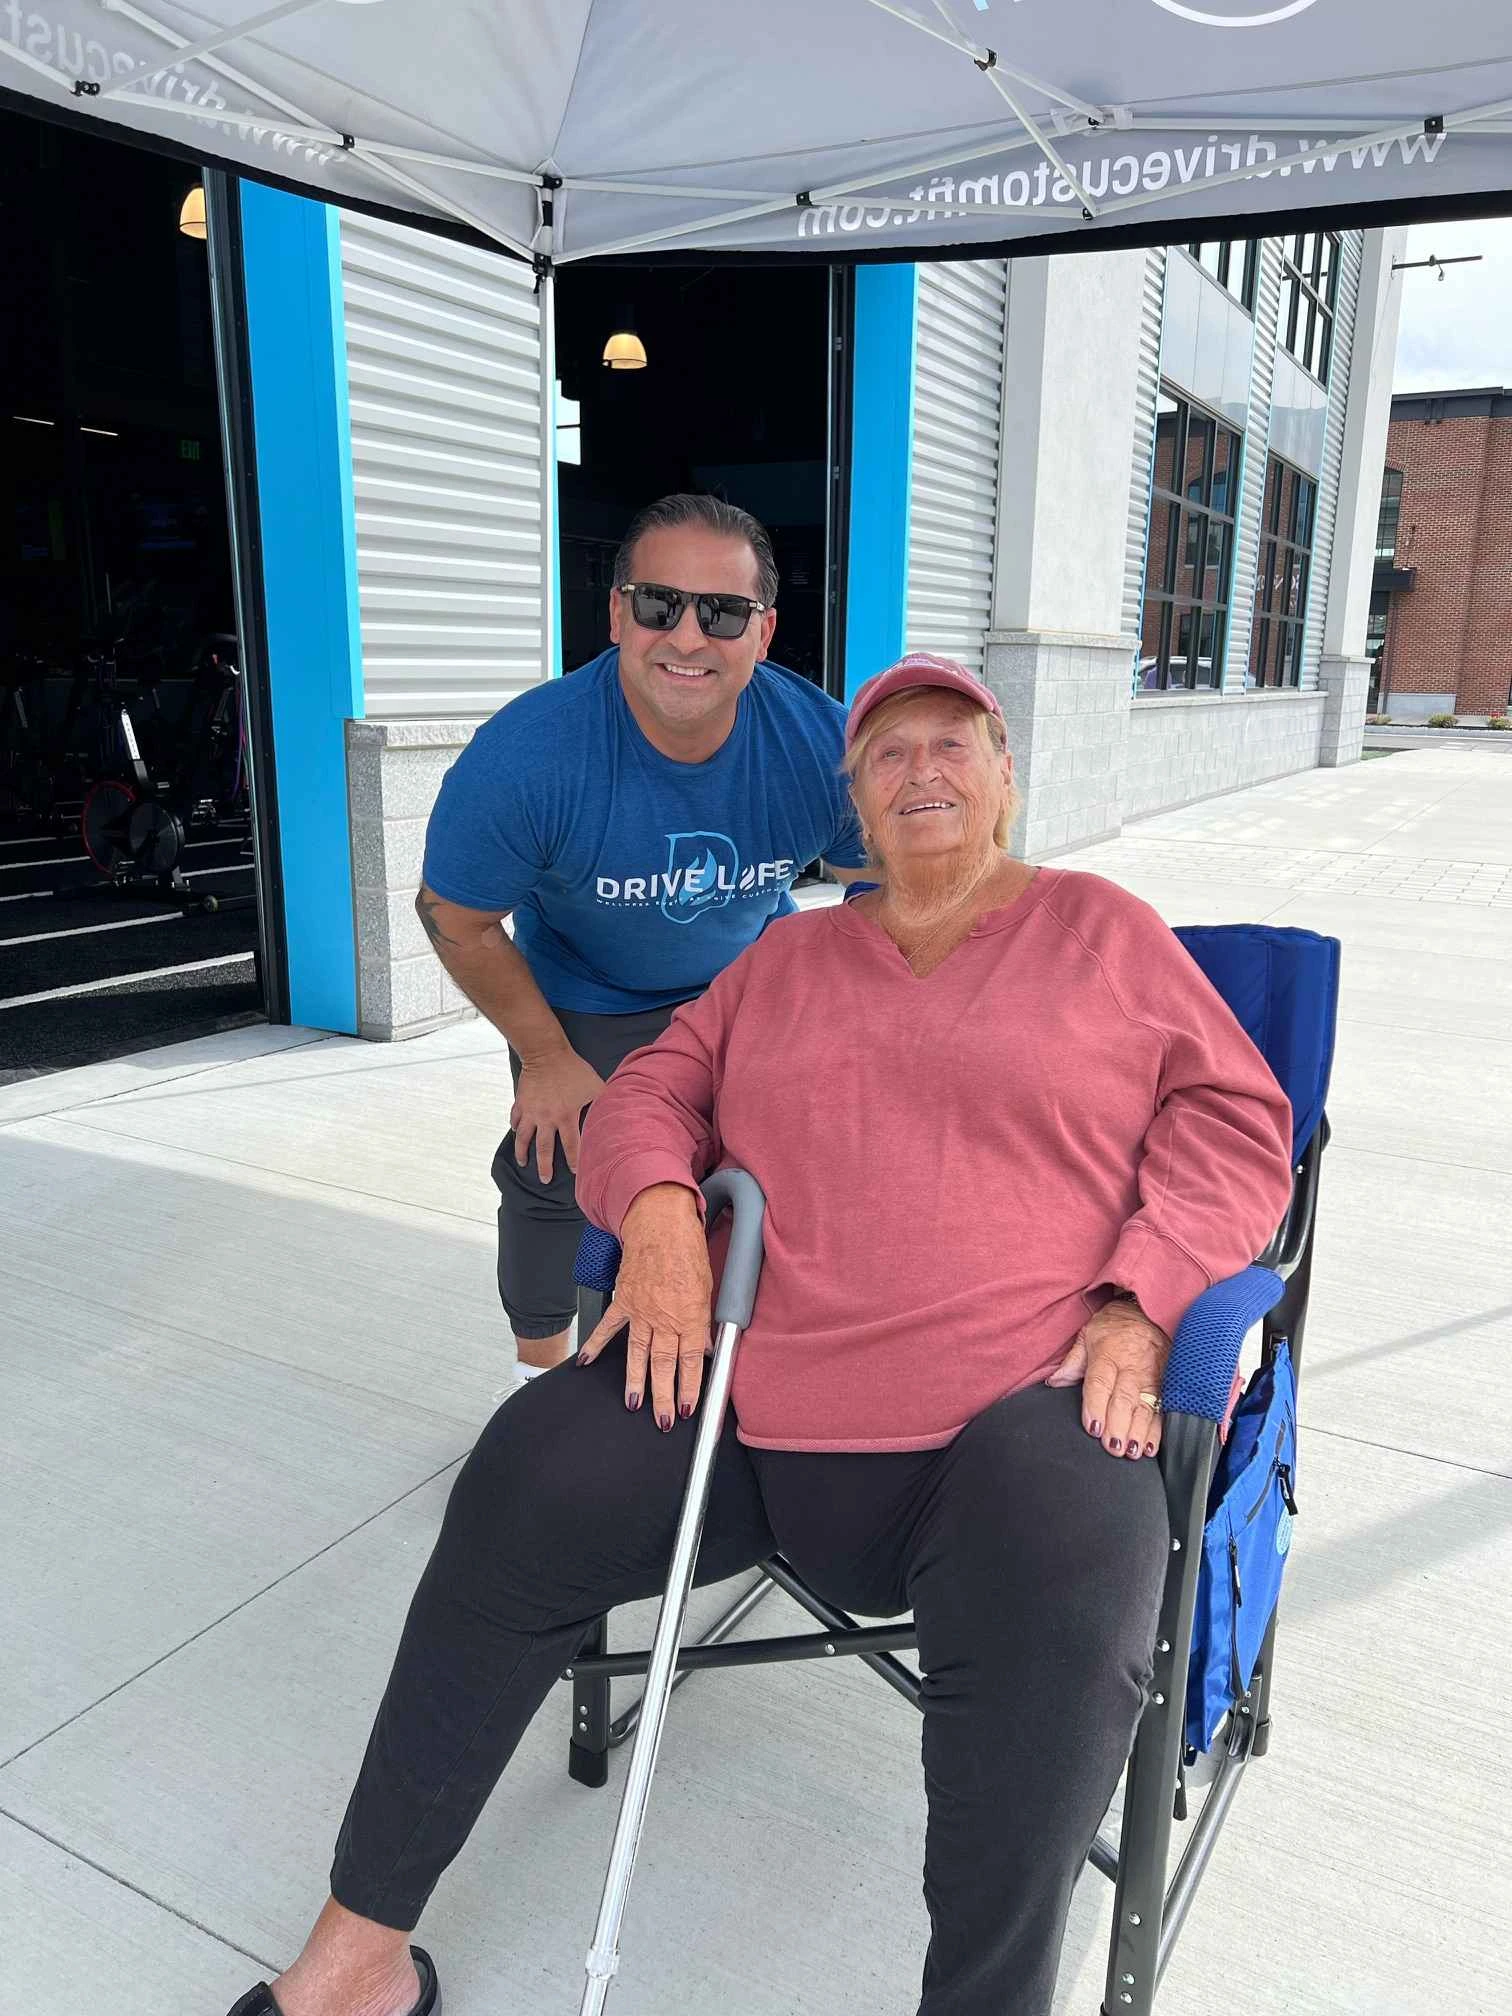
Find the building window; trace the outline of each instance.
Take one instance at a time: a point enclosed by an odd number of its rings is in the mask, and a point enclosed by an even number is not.
[[[1394,565],[1396,557],[1399,529],[1403,478],[1401,470],[1388,468],[1384,472],[1375,551],[1375,559]]]
[[[1387,590],[1375,590],[1371,596],[1367,620],[1366,655],[1369,666],[1369,683],[1367,703],[1367,713],[1378,712],[1383,659],[1388,631],[1391,595]]]
[[[1262,687],[1297,687],[1300,682],[1303,633],[1306,619],[1316,501],[1316,484],[1274,456],[1268,462],[1263,506],[1255,610],[1247,685]]]
[[[1254,311],[1258,258],[1258,246],[1256,241],[1225,240],[1189,242],[1184,249],[1247,310]]]
[[[1158,406],[1139,684],[1144,691],[1219,689],[1227,635],[1240,449],[1240,434],[1163,386]]]
[[[1314,231],[1282,240],[1283,274],[1278,335],[1282,346],[1325,386],[1328,381],[1332,350],[1334,317],[1339,275],[1340,234]]]

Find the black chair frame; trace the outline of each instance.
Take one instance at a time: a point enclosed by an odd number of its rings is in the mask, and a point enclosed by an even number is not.
[[[1271,1737],[1270,1698],[1277,1619],[1273,1613],[1250,1688],[1234,1700],[1216,1745],[1221,1757],[1170,1881],[1166,1881],[1174,1823],[1187,1821],[1184,1737],[1186,1687],[1209,1488],[1218,1447],[1217,1423],[1200,1416],[1168,1411],[1158,1458],[1170,1516],[1171,1553],[1156,1631],[1154,1675],[1129,1758],[1119,1839],[1098,1834],[1087,1859],[1116,1886],[1101,2016],[1151,2016],[1156,1993],[1248,1763],[1267,1754]],[[866,1626],[826,1602],[777,1554],[698,1642],[683,1645],[674,1688],[697,1671],[856,1656],[916,1707],[920,1707],[920,1678],[895,1655],[916,1646],[912,1621]],[[586,1787],[607,1783],[609,1753],[632,1736],[639,1718],[638,1699],[616,1717],[611,1712],[611,1682],[646,1673],[650,1650],[610,1652],[607,1617],[595,1621],[564,1678],[573,1688],[568,1774]],[[1288,1214],[1260,1261],[1285,1281],[1283,1297],[1263,1323],[1263,1355],[1268,1363],[1283,1340],[1289,1345],[1298,1382],[1310,1289],[1321,1163],[1330,1130],[1324,1116],[1296,1166]],[[738,1641],[731,1636],[773,1589],[781,1589],[824,1627],[816,1632]],[[586,1335],[603,1313],[608,1298],[580,1289],[579,1336]]]

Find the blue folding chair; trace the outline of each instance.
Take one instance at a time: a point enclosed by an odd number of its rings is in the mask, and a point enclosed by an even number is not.
[[[1251,1327],[1263,1320],[1263,1363],[1271,1365],[1284,1342],[1298,1377],[1311,1274],[1321,1157],[1329,1136],[1325,1105],[1335,1039],[1339,941],[1301,930],[1253,926],[1182,927],[1176,934],[1264,1056],[1292,1103],[1294,1184],[1286,1217],[1257,1263],[1200,1295],[1178,1327],[1163,1389],[1164,1428],[1159,1459],[1170,1516],[1171,1556],[1157,1626],[1154,1676],[1129,1760],[1119,1841],[1098,1836],[1088,1859],[1116,1885],[1102,2016],[1146,2016],[1245,1769],[1268,1750],[1276,1617],[1273,1611],[1252,1676],[1236,1675],[1225,1723],[1214,1748],[1220,1760],[1171,1881],[1166,1880],[1173,1821],[1186,1819],[1185,1710],[1204,1530],[1221,1427],[1231,1408],[1242,1345]],[[566,1677],[574,1689],[569,1771],[582,1784],[605,1783],[608,1752],[634,1733],[636,1740],[587,1973],[583,2016],[602,2011],[618,1961],[619,1935],[670,1693],[692,1670],[856,1655],[918,1707],[921,1681],[895,1655],[916,1645],[911,1621],[866,1628],[822,1599],[779,1554],[698,1644],[682,1646],[682,1631],[711,1476],[741,1332],[749,1320],[760,1265],[763,1198],[748,1174],[722,1169],[704,1186],[711,1219],[728,1203],[736,1220],[715,1314],[716,1340],[669,1577],[651,1650],[609,1653],[606,1618],[593,1626]],[[621,1251],[610,1236],[589,1227],[578,1255],[580,1336],[598,1322],[613,1288]],[[820,1632],[731,1643],[728,1637],[773,1587],[783,1589],[821,1624]],[[616,1719],[611,1716],[610,1682],[647,1674],[644,1696]]]

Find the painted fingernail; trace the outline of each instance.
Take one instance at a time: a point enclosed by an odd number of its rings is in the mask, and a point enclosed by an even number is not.
[[[1121,1438],[1111,1438],[1109,1444],[1110,1451],[1115,1454],[1119,1453],[1122,1447]]]
[[[665,1412],[658,1415],[658,1426],[663,1433],[669,1433],[673,1426],[673,1420],[671,1414]]]
[[[579,1367],[584,1367],[593,1362],[593,1356],[580,1350],[575,1355],[575,1361]]]
[[[681,1419],[686,1420],[690,1418],[694,1410],[694,1403],[684,1399],[679,1406],[678,1412]]]
[[[625,1404],[629,1411],[636,1411],[642,1406],[642,1394],[633,1392],[627,1392]]]
[[[1141,1453],[1140,1446],[1136,1443],[1131,1443],[1128,1448],[1127,1455],[1129,1460],[1139,1460]]]
[[[1102,1431],[1102,1425],[1100,1420],[1095,1420],[1090,1423],[1088,1433],[1095,1438],[1100,1438]]]
[[[1145,1445],[1145,1455],[1152,1458],[1156,1452],[1155,1446],[1152,1442]]]

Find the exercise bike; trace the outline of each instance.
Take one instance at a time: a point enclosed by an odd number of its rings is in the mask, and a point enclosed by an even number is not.
[[[193,889],[181,865],[191,831],[211,825],[245,825],[250,836],[246,728],[236,637],[219,633],[206,640],[197,657],[191,696],[165,775],[155,773],[144,752],[130,705],[118,696],[111,698],[110,723],[118,742],[118,769],[94,780],[84,797],[80,827],[84,847],[92,863],[115,887],[141,895],[153,893],[186,909],[216,912],[253,906],[254,895],[219,897]]]
[[[15,653],[0,660],[0,815],[23,822],[44,823],[53,808],[53,781],[45,744],[46,662],[28,653]]]

